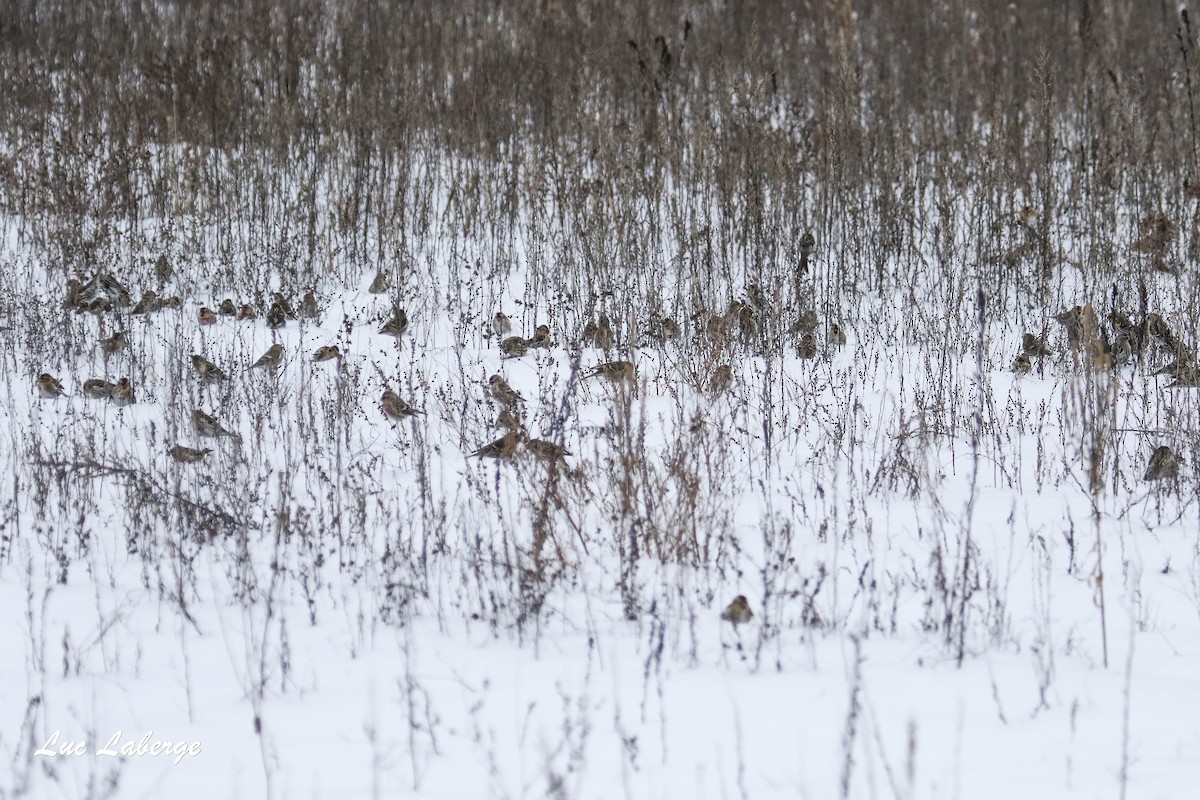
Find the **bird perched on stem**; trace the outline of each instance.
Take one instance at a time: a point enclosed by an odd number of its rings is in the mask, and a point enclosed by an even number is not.
[[[1053,352],[1048,346],[1043,339],[1031,333],[1025,332],[1022,338],[1022,352],[1029,357],[1041,357],[1049,355]]]
[[[468,454],[468,458],[475,457],[508,460],[513,456],[522,437],[519,432],[510,431],[501,438],[487,444]]]
[[[571,455],[564,447],[548,440],[540,439],[529,439],[525,441],[525,448],[540,461],[544,463],[550,463],[559,459],[566,455]]]
[[[1147,470],[1144,475],[1144,480],[1151,481],[1166,479],[1172,480],[1178,477],[1179,460],[1170,446],[1163,445],[1156,448],[1151,457]]]
[[[277,343],[271,346],[264,354],[251,365],[250,369],[263,368],[274,369],[281,364],[284,354],[284,345]]]
[[[217,323],[217,315],[210,309],[206,306],[202,306],[199,310],[198,315],[199,324],[203,326],[213,325]]]
[[[84,395],[96,399],[110,399],[116,384],[100,379],[89,379],[84,382],[82,391]]]
[[[176,462],[189,464],[197,462],[201,460],[207,455],[212,452],[210,448],[198,449],[192,448],[177,444],[167,451]]]
[[[753,618],[753,613],[750,608],[747,598],[743,595],[738,595],[722,612],[720,616],[723,621],[729,622],[735,626],[747,623]]]
[[[381,409],[386,416],[396,421],[423,414],[421,410],[411,406],[396,393],[388,388],[384,390],[381,401]]]
[[[112,391],[111,397],[113,404],[122,407],[136,403],[135,393],[128,377],[121,377]]]
[[[601,377],[613,383],[633,383],[635,376],[635,368],[632,362],[621,360],[605,362],[595,366],[591,371],[585,373],[584,378]]]
[[[193,354],[190,359],[203,384],[209,384],[227,379],[227,375],[218,367],[212,362],[197,354]]]
[[[342,357],[341,351],[337,345],[327,345],[318,348],[315,352],[312,360],[315,362],[323,362]]]
[[[510,317],[502,311],[497,311],[493,317],[491,326],[494,334],[498,337],[502,337],[509,333],[512,329],[512,325]]]
[[[537,349],[546,349],[550,348],[552,344],[550,340],[550,330],[549,325],[538,325],[535,331],[534,336],[527,340],[527,347]]]
[[[219,305],[217,312],[220,316],[235,316],[237,313],[237,307],[231,298],[225,298]]]
[[[491,396],[507,409],[512,409],[516,408],[518,404],[524,402],[524,398],[510,386],[506,380],[498,374],[494,374],[489,378],[488,383]]]
[[[810,259],[815,249],[816,240],[814,235],[810,232],[807,232],[801,236],[799,241],[800,263],[799,268],[800,274],[805,274],[808,269]]]
[[[196,431],[199,436],[207,438],[232,437],[237,439],[237,434],[227,430],[214,418],[208,415],[199,409],[195,409],[192,413],[192,420]]]
[[[49,399],[65,396],[66,394],[60,382],[48,373],[41,373],[36,382],[37,389],[41,397]]]
[[[405,309],[397,309],[392,319],[390,320],[380,328],[379,333],[399,338],[404,335],[408,328],[409,322]]]
[[[281,328],[286,324],[287,314],[283,305],[278,302],[273,302],[269,308],[266,317],[268,327],[272,329],[277,329]]]

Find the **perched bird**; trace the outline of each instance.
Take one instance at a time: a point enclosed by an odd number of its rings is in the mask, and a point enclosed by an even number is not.
[[[268,327],[274,329],[282,328],[286,323],[287,315],[285,307],[278,302],[273,302],[269,308],[266,318]]]
[[[84,382],[82,391],[86,396],[97,399],[107,399],[111,398],[115,385],[102,379],[89,379]]]
[[[1016,217],[1016,221],[1018,225],[1031,229],[1036,228],[1037,219],[1038,215],[1036,210],[1030,205],[1024,205],[1018,211]]]
[[[117,331],[111,337],[100,339],[100,348],[105,355],[111,355],[128,347],[128,337],[126,331]]]
[[[239,321],[248,320],[256,320],[256,315],[250,304],[243,304],[238,312],[235,319]]]
[[[404,309],[398,309],[393,318],[380,328],[379,333],[393,336],[398,338],[404,335],[408,328],[409,323],[407,315]]]
[[[135,393],[128,377],[122,377],[118,381],[111,394],[112,401],[116,406],[123,407],[136,403]]]
[[[503,339],[500,344],[501,355],[505,358],[518,358],[525,355],[528,350],[528,341],[522,337],[516,336]]]
[[[753,618],[753,613],[750,608],[747,598],[743,595],[738,595],[721,613],[720,618],[724,621],[732,623],[735,628],[739,625],[747,623]]]
[[[87,304],[82,295],[82,284],[80,280],[76,278],[69,278],[67,284],[67,291],[63,303],[63,307],[69,310],[82,310]]]
[[[509,408],[505,407],[500,412],[495,423],[495,427],[511,431],[518,431],[522,428],[518,419]]]
[[[227,379],[227,375],[218,367],[212,362],[197,354],[192,354],[191,359],[192,363],[202,382],[206,384],[222,381]]]
[[[600,377],[615,383],[627,382],[632,383],[635,378],[635,368],[632,362],[621,360],[602,363],[596,366],[589,372],[584,375],[585,378]]]
[[[527,341],[528,348],[536,348],[547,349],[551,347],[550,334],[550,330],[549,325],[538,325],[535,331],[534,336]]]
[[[512,329],[512,324],[510,318],[503,311],[497,311],[492,320],[492,331],[498,337],[502,337],[509,333]]]
[[[156,292],[152,290],[145,290],[141,298],[129,313],[138,315],[156,312],[162,308],[162,304],[158,297]]]
[[[796,321],[791,328],[791,333],[812,333],[816,331],[819,323],[819,319],[815,310],[811,309],[804,309],[798,316]]]
[[[389,389],[385,389],[381,401],[381,409],[385,415],[392,419],[399,420],[416,415],[422,415],[423,413],[420,409],[414,408],[405,401],[396,393]]]
[[[1114,358],[1111,349],[1103,339],[1098,338],[1092,341],[1090,348],[1090,361],[1092,368],[1096,371],[1107,371],[1112,369],[1114,365]]]
[[[372,294],[382,294],[387,292],[390,288],[390,279],[383,269],[378,269],[367,291]]]
[[[815,336],[811,333],[804,333],[797,347],[797,356],[801,359],[811,359],[816,357],[818,353],[818,348]]]
[[[583,334],[584,345],[606,350],[612,349],[615,343],[615,339],[610,318],[603,313],[595,324],[589,322],[585,328]]]
[[[713,395],[718,395],[722,394],[728,390],[732,384],[733,380],[733,374],[731,366],[727,364],[722,364],[715,368],[709,379],[708,386],[709,393]]]
[[[513,456],[521,439],[521,433],[514,431],[510,431],[501,438],[482,446],[468,455],[468,458],[475,457],[507,460]]]
[[[105,297],[97,297],[87,304],[83,310],[98,315],[108,312],[113,310],[113,304]]]
[[[1114,364],[1119,367],[1129,364],[1133,359],[1133,349],[1129,335],[1125,333],[1120,333],[1112,343],[1111,352]]]
[[[1177,348],[1180,344],[1170,327],[1160,314],[1150,312],[1142,323],[1146,337],[1156,339],[1168,348]]]
[[[322,362],[342,357],[341,351],[337,345],[327,345],[318,348],[315,352],[313,358],[313,362]]]
[[[207,455],[212,452],[210,448],[198,449],[192,448],[177,444],[167,451],[176,462],[189,464],[197,462],[201,460]]]
[[[278,304],[283,312],[288,318],[295,319],[297,318],[297,314],[292,308],[289,302],[282,292],[275,292],[273,296],[273,304]]]
[[[308,290],[302,298],[299,310],[299,317],[309,319],[317,319],[320,315],[320,310],[313,290]]]
[[[155,275],[160,284],[164,283],[170,279],[173,275],[173,268],[165,254],[160,254],[155,263]]]
[[[500,403],[507,409],[513,409],[520,403],[524,402],[524,398],[510,386],[506,380],[498,374],[494,374],[488,380],[491,396]]]
[[[827,336],[827,341],[831,346],[840,348],[846,344],[847,338],[845,333],[839,324],[835,322],[829,325]]]
[[[161,308],[170,308],[176,310],[181,309],[183,304],[182,298],[178,296],[171,296],[161,300]]]
[[[540,461],[546,463],[552,462],[566,455],[571,455],[564,447],[548,440],[540,439],[529,439],[525,441],[525,448]]]
[[[199,325],[211,325],[217,323],[217,316],[212,310],[205,306],[202,306],[198,313]]]
[[[225,298],[220,304],[218,310],[219,315],[226,316],[235,316],[237,312],[237,308],[234,302],[231,298]]]
[[[1049,355],[1053,352],[1048,346],[1043,339],[1031,333],[1027,332],[1023,334],[1021,350],[1026,356],[1033,357],[1041,357]]]
[[[281,364],[284,354],[284,346],[279,343],[275,343],[258,359],[251,365],[250,369],[261,368],[273,369],[277,367]]]
[[[1144,475],[1144,480],[1151,481],[1165,479],[1174,479],[1178,478],[1179,460],[1170,446],[1162,445],[1155,449],[1149,462],[1148,468]]]
[[[815,250],[816,241],[814,236],[811,232],[807,232],[801,236],[799,243],[800,261],[799,270],[801,274],[806,274],[811,256]]]
[[[109,273],[99,272],[80,289],[81,298],[89,303],[100,297],[106,298],[113,306],[122,307],[131,305],[132,301],[129,291],[122,283]]]
[[[192,420],[196,431],[199,436],[208,438],[229,437],[235,437],[237,435],[223,428],[217,420],[196,408],[192,413]]]
[[[40,396],[44,398],[55,398],[65,396],[65,392],[59,381],[48,373],[41,373],[37,379],[36,384]]]
[[[1028,374],[1031,370],[1032,366],[1030,356],[1026,351],[1022,350],[1015,357],[1012,363],[1011,371],[1015,374],[1020,375]]]
[[[729,325],[736,324],[743,340],[751,338],[757,331],[757,323],[753,307],[736,299],[728,304],[725,316]]]
[[[1092,306],[1088,304],[1083,306],[1077,305],[1061,312],[1055,316],[1055,320],[1064,326],[1067,332],[1069,346],[1074,349],[1081,347],[1086,341],[1090,341],[1098,329],[1096,316]]]

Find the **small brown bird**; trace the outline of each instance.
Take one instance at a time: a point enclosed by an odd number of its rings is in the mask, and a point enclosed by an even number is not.
[[[468,454],[468,458],[475,457],[508,460],[513,456],[521,439],[521,433],[510,431],[501,438],[483,446]]]
[[[176,462],[189,464],[198,462],[212,452],[210,448],[199,449],[191,448],[178,444],[167,451]]]
[[[284,354],[284,346],[279,343],[275,343],[258,359],[251,365],[250,369],[261,368],[273,369],[277,367],[281,364]]]
[[[225,298],[220,304],[218,310],[218,314],[222,316],[235,316],[237,312],[237,307],[231,298]]]
[[[111,394],[113,404],[122,407],[136,403],[135,393],[128,377],[122,377],[118,381]]]
[[[243,304],[237,314],[236,321],[252,320],[256,320],[256,315],[250,304]]]
[[[192,420],[196,431],[199,436],[207,438],[230,437],[236,437],[237,435],[225,429],[217,420],[196,408],[192,413]]]
[[[1030,357],[1028,353],[1022,350],[1015,357],[1012,363],[1011,370],[1014,374],[1021,375],[1027,374],[1032,370],[1032,365]]]
[[[212,310],[205,306],[203,306],[199,309],[198,316],[199,325],[212,325],[217,323],[217,316]]]
[[[1031,333],[1025,332],[1022,338],[1022,352],[1026,355],[1032,357],[1041,357],[1049,355],[1053,353],[1046,343],[1043,339]]]
[[[747,599],[744,595],[738,595],[721,613],[720,617],[722,621],[730,622],[735,628],[739,625],[747,623],[752,620],[753,614]]]
[[[1115,366],[1121,367],[1130,363],[1133,359],[1133,349],[1129,334],[1124,333],[1120,333],[1115,339],[1112,344],[1111,353]]]
[[[797,347],[797,356],[801,359],[811,359],[816,357],[818,353],[818,348],[815,336],[811,333],[804,333]]]
[[[313,362],[322,362],[341,357],[342,353],[337,345],[327,345],[318,348],[315,352],[313,358]]]
[[[182,308],[183,304],[182,298],[178,296],[170,296],[161,300],[161,304],[162,308],[168,308],[178,310]]]
[[[1149,462],[1148,468],[1144,475],[1144,480],[1149,481],[1168,479],[1173,480],[1178,477],[1179,461],[1173,450],[1168,446],[1163,445],[1156,448],[1153,453]]]
[[[819,323],[819,319],[817,313],[812,309],[807,309],[799,313],[796,321],[792,327],[790,333],[812,333],[816,331]]]
[[[505,358],[518,358],[525,355],[528,350],[528,342],[524,337],[514,336],[503,339],[500,344],[501,355]]]
[[[408,328],[409,324],[408,318],[404,309],[398,309],[393,318],[386,323],[379,331],[379,333],[393,336],[398,338],[404,335]]]
[[[815,250],[816,241],[814,236],[811,232],[807,232],[801,236],[799,243],[800,261],[799,270],[802,275],[807,272],[808,267],[811,256]]]
[[[155,275],[160,284],[169,280],[173,275],[173,268],[165,254],[160,254],[155,263]]]
[[[708,384],[708,392],[713,396],[722,394],[728,390],[732,384],[733,380],[733,374],[731,366],[727,364],[717,366],[711,375]]]
[[[387,292],[390,288],[390,280],[387,274],[383,269],[378,269],[367,291],[372,294],[382,294]]]
[[[314,291],[310,289],[304,295],[301,301],[299,311],[299,317],[307,319],[317,319],[320,315],[320,308],[316,299]]]
[[[154,290],[145,290],[141,298],[129,313],[138,315],[156,312],[162,308],[162,304]]]
[[[494,374],[488,380],[491,396],[509,410],[513,409],[519,404],[524,402],[524,398],[510,386],[508,382],[500,375]]]
[[[274,329],[282,328],[286,323],[287,315],[285,307],[278,302],[273,302],[269,308],[266,318],[268,327]]]
[[[273,304],[278,304],[283,312],[288,318],[295,319],[298,317],[295,311],[294,311],[285,295],[281,292],[275,292],[273,296]]]
[[[635,379],[635,368],[632,362],[621,360],[605,362],[595,366],[591,371],[585,374],[583,378],[600,377],[614,383],[633,383]]]
[[[525,441],[525,448],[540,461],[544,463],[550,463],[567,455],[572,455],[564,447],[548,440],[540,439],[529,439]]]
[[[101,379],[89,379],[84,382],[82,390],[85,396],[97,399],[110,399],[116,385]]]
[[[1038,215],[1036,210],[1030,205],[1025,205],[1017,212],[1016,219],[1017,224],[1023,227],[1032,229],[1036,227],[1037,219]]]
[[[36,384],[40,396],[47,399],[60,397],[66,394],[62,386],[59,381],[48,373],[41,373],[37,379]]]
[[[521,428],[521,424],[518,418],[517,418],[508,407],[502,409],[495,423],[495,427],[510,431],[519,431]]]
[[[827,334],[827,340],[830,345],[836,348],[840,348],[846,344],[847,340],[846,334],[838,323],[830,323]]]
[[[82,296],[82,284],[80,280],[76,278],[69,278],[67,284],[67,291],[63,303],[63,307],[69,310],[80,310],[86,306],[86,303]]]
[[[549,349],[552,345],[550,338],[550,330],[549,325],[538,325],[533,336],[527,342],[527,346],[530,348]]]
[[[1110,348],[1103,339],[1098,338],[1092,341],[1090,348],[1090,362],[1094,371],[1108,371],[1112,369],[1114,365],[1114,357]]]
[[[512,324],[510,318],[503,311],[497,311],[492,320],[492,331],[498,337],[502,337],[509,333],[512,329]]]
[[[117,331],[110,337],[100,339],[100,348],[105,355],[112,355],[128,347],[128,337],[126,331]]]
[[[1055,320],[1064,326],[1068,335],[1068,345],[1074,349],[1078,348],[1096,334],[1097,329],[1097,320],[1093,307],[1089,304],[1083,306],[1077,305],[1061,312],[1055,316]]]
[[[218,367],[212,362],[197,354],[193,354],[190,359],[203,384],[208,384],[227,379],[227,375]]]
[[[381,409],[385,415],[394,420],[401,420],[412,416],[424,414],[421,410],[411,406],[392,390],[385,389],[381,401]]]
[[[596,324],[590,324],[584,328],[584,344],[605,350],[613,349],[615,343],[615,339],[610,319],[606,314],[602,314]]]

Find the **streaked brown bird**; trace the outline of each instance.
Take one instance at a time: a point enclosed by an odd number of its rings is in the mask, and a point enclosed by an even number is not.
[[[216,365],[202,356],[194,353],[191,357],[192,363],[203,384],[210,384],[227,379],[227,374]]]
[[[1149,462],[1148,468],[1144,475],[1144,480],[1151,481],[1167,479],[1172,481],[1178,477],[1179,461],[1173,450],[1169,446],[1163,445],[1155,449]]]
[[[1027,332],[1023,334],[1021,350],[1024,354],[1031,357],[1043,357],[1053,353],[1044,340],[1032,333]]]
[[[115,388],[115,384],[109,382],[101,379],[89,379],[84,382],[82,390],[85,396],[97,399],[110,399]]]
[[[800,312],[790,331],[792,333],[811,333],[815,332],[819,324],[819,318],[815,310],[811,309],[806,309]]]
[[[384,390],[381,401],[381,409],[385,415],[394,420],[399,420],[423,414],[421,410],[411,406],[396,393],[388,388]]]
[[[807,232],[801,236],[799,243],[800,261],[799,268],[800,274],[805,274],[808,269],[810,259],[815,250],[816,241],[814,236],[811,232]]]
[[[635,368],[633,362],[622,360],[599,363],[589,372],[584,374],[583,378],[600,377],[614,383],[632,383],[635,379]]]
[[[203,306],[199,309],[198,316],[198,320],[200,325],[204,326],[216,324],[217,320],[217,316],[212,310],[205,306]]]
[[[510,431],[517,431],[521,430],[521,424],[519,420],[508,407],[502,409],[495,423],[495,427]]]
[[[36,386],[41,397],[49,399],[65,396],[66,393],[59,381],[48,373],[43,373],[38,376]]]
[[[525,355],[528,350],[528,342],[525,338],[518,336],[506,337],[501,341],[500,346],[502,357],[507,358],[518,358]]]
[[[159,311],[162,307],[162,303],[159,299],[156,292],[152,290],[145,290],[141,298],[129,313],[137,315],[153,313]]]
[[[743,595],[738,595],[721,613],[720,617],[722,621],[730,622],[735,628],[739,625],[747,623],[751,621],[753,617],[753,613],[749,605],[747,598]]]
[[[548,440],[540,439],[529,439],[525,441],[525,448],[540,461],[544,463],[549,463],[559,459],[566,455],[571,455],[564,447]]]
[[[509,333],[512,329],[512,324],[509,316],[502,311],[497,311],[493,317],[492,322],[492,332],[498,337],[502,337]]]
[[[1032,365],[1030,357],[1028,353],[1022,350],[1015,356],[1011,366],[1011,370],[1014,374],[1021,375],[1027,374],[1032,370]]]
[[[287,314],[283,305],[277,302],[273,302],[269,308],[266,317],[266,321],[269,328],[274,329],[282,328],[286,324]]]
[[[392,319],[380,328],[379,333],[399,338],[404,335],[408,329],[409,323],[405,309],[398,309]]]
[[[261,356],[251,365],[250,369],[263,368],[273,369],[279,366],[283,360],[284,352],[284,346],[279,343],[275,343]]]
[[[387,292],[390,288],[390,278],[383,269],[378,269],[367,291],[372,294],[382,294]]]
[[[178,443],[167,451],[176,462],[189,464],[198,462],[212,452],[210,448],[199,449],[191,448]]]
[[[528,348],[547,349],[551,347],[552,343],[550,339],[550,330],[549,325],[538,325],[533,336],[527,342]]]
[[[222,316],[235,316],[237,312],[237,307],[231,298],[225,298],[220,304],[218,308],[218,314]]]
[[[226,429],[214,418],[208,415],[199,409],[195,409],[192,413],[192,420],[196,431],[199,436],[207,438],[230,437],[236,437],[238,435]]]
[[[100,339],[100,348],[105,355],[112,355],[128,347],[128,336],[126,331],[117,331],[109,337]]]
[[[299,317],[306,319],[315,319],[319,318],[321,311],[315,296],[315,292],[311,289],[304,294],[299,309]]]
[[[498,374],[494,374],[489,378],[488,383],[490,391],[492,397],[506,408],[511,410],[516,408],[520,403],[524,402],[524,398],[518,392],[514,390],[504,378]]]
[[[836,348],[840,348],[846,344],[847,340],[846,334],[839,324],[835,322],[830,323],[827,334],[827,340],[830,345]]]
[[[128,377],[121,377],[112,391],[111,397],[113,404],[122,407],[134,404],[136,401],[134,390]]]
[[[327,361],[341,357],[342,353],[337,345],[328,345],[317,348],[313,356],[313,362],[322,362]]]
[[[801,359],[812,359],[816,357],[818,353],[818,348],[816,339],[813,333],[804,333],[797,347],[797,356]]]
[[[522,435],[518,432],[510,431],[501,438],[487,444],[468,454],[468,458],[474,457],[507,460],[511,458],[516,451]]]
[[[708,392],[712,395],[719,395],[724,393],[731,387],[733,380],[733,374],[732,367],[727,364],[722,364],[715,368],[709,379],[708,386]]]
[[[236,321],[255,320],[256,318],[256,314],[250,304],[243,304],[236,317]]]

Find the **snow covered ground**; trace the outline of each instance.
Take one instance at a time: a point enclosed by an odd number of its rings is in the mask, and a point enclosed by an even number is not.
[[[387,256],[363,260],[359,232],[339,232],[335,211],[354,188],[331,186],[311,229],[281,206],[225,220],[150,221],[100,233],[88,266],[184,299],[183,307],[141,316],[64,311],[66,266],[26,220],[7,219],[1,260],[4,426],[0,441],[0,797],[612,797],[1183,798],[1193,793],[1200,767],[1200,526],[1197,521],[1197,390],[1166,390],[1160,350],[1111,374],[1087,369],[1049,316],[1064,306],[1108,300],[1062,264],[1048,310],[1009,286],[975,304],[976,276],[939,272],[869,288],[844,279],[864,272],[854,238],[823,235],[802,290],[820,313],[818,358],[799,359],[789,327],[803,304],[781,280],[756,333],[715,342],[696,330],[757,278],[748,267],[707,273],[680,236],[642,231],[662,246],[642,264],[603,262],[574,250],[581,238],[543,209],[524,207],[507,226],[468,229],[453,160],[412,177],[411,216],[385,235]],[[571,454],[554,469],[521,452],[509,463],[465,456],[501,435],[487,381],[499,373],[522,395],[527,434],[563,443]],[[323,313],[272,331],[264,319],[272,291],[304,292],[278,265],[304,255]],[[548,323],[554,347],[503,360],[487,324],[501,308],[525,336]],[[1008,370],[1023,331],[1046,327],[1057,352],[1020,378]],[[1152,275],[1151,306],[1183,331],[1190,321],[1174,276]],[[85,379],[131,377],[139,402],[123,408],[81,394]],[[257,306],[258,320],[199,325],[198,309],[228,297]],[[1178,482],[1142,481],[1151,451],[1168,442],[1184,462]],[[579,343],[579,331],[603,312],[612,316],[618,342],[609,352]],[[582,376],[611,357],[636,362],[636,388]],[[655,311],[684,324],[679,340],[649,343],[643,331]],[[379,410],[388,388],[426,413],[397,424]],[[199,439],[192,410],[208,412],[240,438]],[[719,616],[737,594],[747,596],[755,618],[737,629]],[[407,310],[410,332],[399,340],[377,333],[397,305]],[[201,353],[230,378],[201,386],[189,358]],[[733,366],[733,387],[716,398],[704,389],[718,363]],[[176,443],[214,450],[199,464],[178,464],[166,453]],[[43,371],[60,378],[67,397],[39,398],[34,382]],[[275,342],[287,353],[277,372],[248,368]],[[130,347],[106,358],[97,340],[127,328]],[[392,293],[367,292],[377,268],[391,277]],[[159,254],[168,255],[175,273],[160,284],[153,272]],[[314,364],[313,351],[333,343],[346,357]],[[834,320],[850,334],[843,348],[824,341]],[[686,228],[699,237],[706,211],[693,208]],[[1102,486],[1089,481],[1090,453],[1099,452]],[[932,224],[913,245],[937,253]]]

